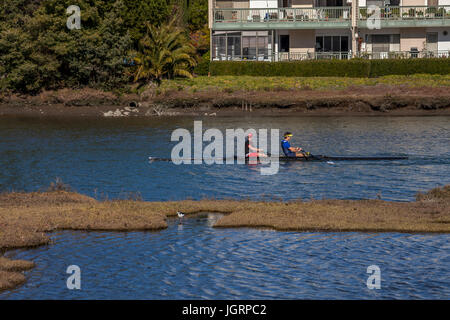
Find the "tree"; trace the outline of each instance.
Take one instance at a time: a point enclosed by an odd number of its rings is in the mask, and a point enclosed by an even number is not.
[[[208,0],[191,0],[187,9],[188,11],[188,26],[191,32],[200,30],[204,28],[208,23]]]
[[[125,28],[129,30],[130,35],[136,47],[141,39],[146,35],[146,24],[147,22],[153,25],[158,26],[168,19],[171,13],[171,8],[170,1],[164,0],[136,0],[134,1],[125,1],[125,8],[122,13],[122,17]]]
[[[147,30],[147,34],[140,42],[139,51],[135,59],[137,66],[135,77],[135,82],[145,83],[154,80],[159,86],[164,78],[172,79],[177,76],[192,78],[192,68],[196,65],[196,61],[194,57],[195,50],[190,43],[183,30],[176,26],[177,19],[175,18],[169,22],[160,26],[154,26],[148,23],[146,24]]]

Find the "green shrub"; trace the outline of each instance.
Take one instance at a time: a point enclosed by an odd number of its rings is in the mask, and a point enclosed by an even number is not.
[[[351,77],[355,78],[370,77],[376,77],[388,75],[434,74],[450,74],[450,59],[440,58],[419,59],[390,59],[374,60],[362,59],[340,60],[316,60],[284,62],[269,62],[243,61],[239,62],[233,61],[213,61],[210,65],[210,71],[212,76],[261,76],[310,77]]]
[[[194,69],[194,74],[201,76],[205,76],[208,75],[210,67],[210,53],[209,51],[203,55],[201,59],[197,65]]]
[[[210,66],[211,75],[227,75],[234,76],[238,75],[261,76],[286,76],[290,77],[299,76],[303,77],[324,76],[362,77],[368,77],[370,68],[370,62],[366,60],[356,59],[351,60],[318,60],[283,62],[238,62],[224,61],[212,62]]]
[[[420,59],[415,58],[411,59],[393,59],[371,60],[371,69],[370,76],[375,77],[389,75],[400,75],[423,74],[442,74],[440,75],[450,74],[450,60],[443,58],[432,58]]]

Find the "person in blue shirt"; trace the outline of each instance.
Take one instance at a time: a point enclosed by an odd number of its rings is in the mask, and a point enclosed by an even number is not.
[[[281,142],[281,147],[285,156],[290,157],[305,157],[305,154],[302,148],[298,147],[291,147],[290,142],[289,142],[292,136],[293,136],[291,132],[287,132],[284,134],[284,138]]]

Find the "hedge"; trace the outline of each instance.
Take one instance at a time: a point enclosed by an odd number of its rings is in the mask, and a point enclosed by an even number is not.
[[[400,75],[423,74],[439,74],[443,75],[450,74],[450,59],[446,58],[424,58],[420,59],[416,58],[410,59],[397,59],[375,60],[371,60],[371,69],[370,76],[375,77],[387,75]]]
[[[444,58],[432,58],[420,59],[417,58],[413,59],[392,59],[372,60],[362,59],[340,60],[315,60],[283,62],[230,61],[213,61],[210,65],[210,71],[213,76],[227,75],[236,76],[240,75],[257,76],[271,76],[304,77],[322,76],[349,77],[375,77],[387,75],[432,74],[450,74],[450,59]]]

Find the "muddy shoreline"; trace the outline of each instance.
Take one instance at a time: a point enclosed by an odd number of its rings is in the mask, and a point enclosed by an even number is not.
[[[120,96],[91,89],[73,90],[67,89],[42,93],[37,96],[22,96],[12,95],[0,98],[0,117],[33,118],[118,118],[176,116],[224,116],[349,116],[433,116],[450,115],[450,90],[446,87],[427,87],[413,88],[401,86],[365,86],[363,87],[351,87],[341,90],[306,90],[302,89],[267,91],[263,90],[247,91],[205,90],[201,91],[171,90],[158,94],[152,91],[140,95],[130,94]]]

